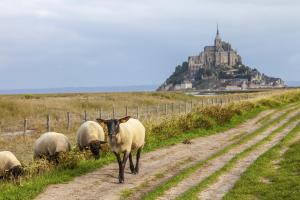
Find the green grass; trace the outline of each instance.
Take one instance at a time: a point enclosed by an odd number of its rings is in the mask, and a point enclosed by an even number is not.
[[[223,200],[249,200],[253,199],[270,200],[296,200],[300,199],[300,142],[293,143],[294,138],[300,133],[300,124],[298,124],[281,142],[269,150],[257,159],[247,170],[236,184],[233,189],[226,194]],[[289,149],[281,156],[281,152],[285,148]]]
[[[192,187],[177,198],[175,199],[186,200],[191,200],[198,199],[198,194],[211,184],[212,184],[223,174],[233,168],[237,161],[248,155],[251,152],[260,146],[268,142],[275,136],[293,122],[300,119],[300,114],[297,114],[297,115],[293,117],[287,122],[272,132],[272,133],[262,140],[248,148],[242,152],[233,157],[228,163],[219,170],[215,172],[197,185]]]
[[[271,126],[274,125],[286,117],[292,110],[291,108],[290,110],[281,116],[275,119],[270,121],[266,121],[265,124],[258,129],[244,137],[232,144],[219,151],[207,159],[199,162],[190,167],[184,169],[178,174],[167,181],[160,185],[150,192],[146,194],[143,198],[143,199],[147,200],[151,200],[155,199],[164,194],[164,192],[173,187],[186,178],[191,174],[211,160],[226,153],[231,149],[251,139],[259,134]],[[281,108],[284,109],[285,107]]]
[[[65,169],[57,168],[34,177],[23,181],[23,186],[19,187],[13,185],[9,183],[4,183],[0,184],[0,199],[20,199],[24,200],[33,198],[45,189],[48,185],[53,184],[61,183],[72,180],[75,177],[81,175],[99,168],[114,161],[114,156],[110,153],[108,153],[98,161],[91,160],[85,161],[80,161],[78,165],[73,169]],[[259,103],[255,104],[255,106],[245,109],[240,106],[239,110],[240,114],[234,114],[230,119],[223,124],[213,123],[209,129],[203,128],[191,130],[191,127],[180,127],[182,131],[169,137],[165,137],[164,133],[156,132],[148,135],[144,152],[152,151],[152,150],[163,147],[168,146],[181,142],[186,139],[190,139],[217,133],[232,128],[248,119],[256,116],[260,112],[269,108],[279,107],[286,104],[300,100],[299,99],[299,93],[295,94],[295,99],[288,98],[288,100],[280,101],[281,105],[267,105],[263,106]],[[246,104],[236,104],[238,105],[246,106]],[[231,109],[224,109],[229,112]],[[165,124],[163,120],[162,125]]]

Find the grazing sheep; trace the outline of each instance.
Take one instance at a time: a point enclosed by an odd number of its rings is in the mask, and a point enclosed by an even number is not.
[[[48,132],[43,134],[35,141],[34,148],[34,159],[40,158],[44,156],[46,156],[47,157],[49,161],[56,161],[57,164],[58,162],[58,156],[60,152],[65,152],[70,151],[71,147],[70,143],[67,137],[64,135],[60,133],[52,132]]]
[[[128,156],[130,163],[130,169],[133,174],[137,174],[139,171],[139,164],[140,154],[143,147],[145,143],[145,128],[139,120],[131,118],[129,116],[119,119],[112,119],[108,120],[98,119],[96,120],[101,124],[105,124],[108,129],[108,142],[111,149],[114,153],[117,159],[119,166],[119,183],[124,183],[124,170]],[[133,164],[131,150],[137,149],[136,161],[136,165]],[[124,153],[123,161],[121,160],[120,153]]]
[[[107,143],[104,141],[105,137],[103,129],[97,122],[91,121],[85,121],[80,127],[77,132],[77,144],[80,150],[83,151],[83,149],[87,148],[89,147],[95,158],[95,159],[99,159],[100,156],[101,144]]]
[[[8,176],[12,177],[14,183],[18,185],[20,185],[21,181],[21,176],[22,176],[24,172],[20,162],[19,161],[15,156],[14,154],[8,151],[1,151],[0,154],[0,178],[5,178],[8,174]]]

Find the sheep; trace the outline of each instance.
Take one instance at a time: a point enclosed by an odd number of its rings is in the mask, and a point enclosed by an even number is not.
[[[113,119],[107,120],[101,119],[97,119],[97,122],[103,125],[106,125],[108,129],[108,142],[111,149],[114,153],[117,159],[119,167],[119,183],[124,183],[124,170],[126,163],[127,159],[129,158],[130,165],[130,169],[132,174],[139,174],[139,162],[141,151],[145,143],[145,128],[139,120],[138,120],[129,116],[119,119]],[[136,165],[133,164],[131,151],[135,149],[137,150],[136,161]],[[120,153],[125,153],[122,161],[120,155]]]
[[[82,152],[84,149],[89,147],[91,152],[92,152],[96,160],[99,159],[100,156],[101,144],[107,143],[103,140],[105,139],[103,128],[96,122],[92,121],[85,121],[80,127],[77,132],[77,145]]]
[[[7,175],[12,177],[14,183],[18,185],[20,185],[21,181],[21,177],[24,173],[24,171],[20,162],[19,161],[12,152],[8,151],[1,151],[0,154],[0,178],[4,178],[8,176]]]
[[[35,141],[34,148],[34,159],[41,158],[45,155],[49,161],[54,161],[58,164],[58,156],[60,152],[65,152],[70,151],[71,147],[69,140],[66,136],[60,133],[52,132],[47,132],[43,134]]]

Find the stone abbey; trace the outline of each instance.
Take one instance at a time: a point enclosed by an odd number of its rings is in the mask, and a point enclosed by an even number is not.
[[[257,88],[272,88],[285,87],[284,81],[281,79],[268,76],[254,68],[249,67],[243,64],[241,56],[232,48],[230,43],[222,41],[217,25],[217,31],[213,46],[205,46],[203,51],[195,56],[189,56],[187,62],[185,60],[181,65],[177,65],[174,72],[158,89],[159,90],[167,91],[174,90],[206,90],[210,89],[219,90],[243,90]]]
[[[189,71],[193,76],[199,69],[204,68],[209,68],[217,66],[229,67],[230,68],[234,66],[242,63],[242,60],[240,55],[233,48],[232,50],[231,44],[223,41],[222,40],[220,36],[218,26],[216,36],[214,42],[214,46],[205,46],[203,51],[198,55],[194,56],[190,56],[188,59],[188,63]]]

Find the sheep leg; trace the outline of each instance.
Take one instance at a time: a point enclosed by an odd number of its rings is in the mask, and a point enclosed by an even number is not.
[[[141,151],[143,149],[139,148],[137,151],[136,160],[135,173],[138,174],[139,172],[139,163]]]
[[[129,157],[130,165],[130,169],[132,174],[135,174],[135,169],[132,158],[132,154],[130,152]]]
[[[116,156],[119,167],[119,173],[118,180],[119,178],[119,183],[123,182],[122,181],[121,176],[122,178],[122,163],[121,159],[120,154],[119,154],[115,152],[114,151],[115,156]]]
[[[121,179],[122,177],[122,182],[119,183],[122,183],[124,182],[124,171],[126,164],[127,161],[129,156],[129,153],[125,152],[124,153],[122,164],[122,169],[121,174],[122,172],[122,176]]]

